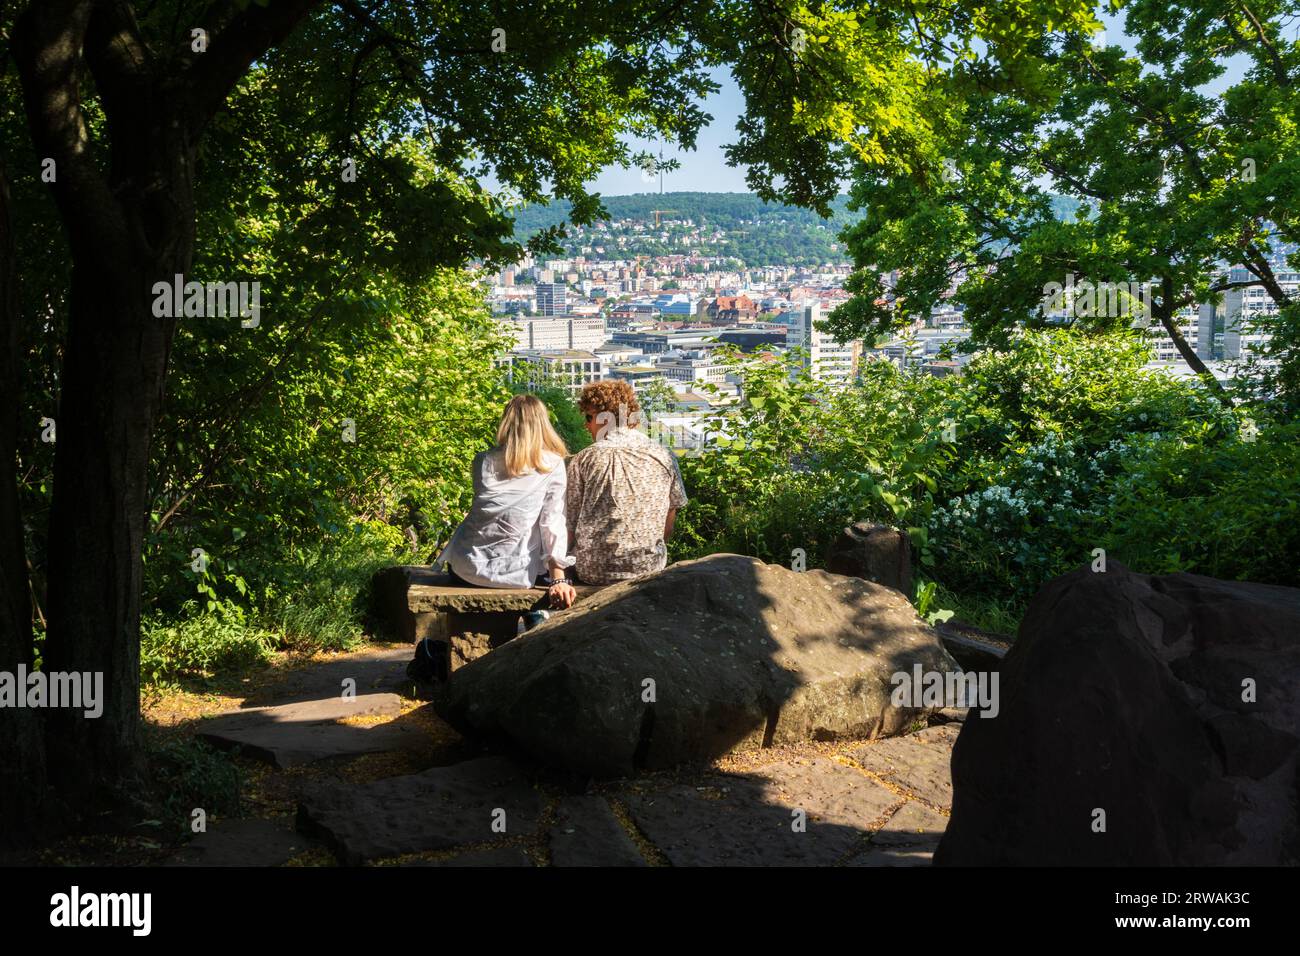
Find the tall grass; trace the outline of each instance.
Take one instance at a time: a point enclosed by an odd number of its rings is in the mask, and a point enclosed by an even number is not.
[[[261,595],[260,601],[240,604],[230,600],[185,602],[178,615],[148,617],[142,624],[141,669],[145,684],[169,686],[185,679],[209,677],[267,663],[276,651],[305,652],[351,650],[365,640],[370,579],[383,566],[422,560],[389,537],[362,534],[340,536],[311,551],[298,551],[274,567],[274,583],[252,591]]]

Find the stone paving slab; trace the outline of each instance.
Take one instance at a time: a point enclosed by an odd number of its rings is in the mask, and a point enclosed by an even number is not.
[[[544,802],[517,764],[505,757],[484,757],[411,775],[392,777],[365,784],[320,781],[308,786],[298,805],[298,829],[321,838],[344,864],[355,865],[373,860],[490,841],[536,831]],[[504,811],[505,832],[493,829],[494,820],[503,819],[499,811]]]
[[[872,836],[871,843],[872,848],[887,846],[894,847],[907,846],[936,847],[948,823],[948,818],[916,801],[910,801],[901,808]]]
[[[626,792],[623,797],[639,829],[674,866],[833,865],[860,844],[866,832],[899,801],[893,793],[856,771],[821,756],[783,760],[743,775],[712,775],[706,788],[677,785],[652,793]],[[796,832],[794,810],[804,810],[806,830]]]
[[[244,708],[340,698],[344,689],[344,680],[355,681],[355,693],[358,697],[383,692],[398,692],[410,683],[405,674],[405,669],[413,654],[412,647],[402,645],[395,647],[374,647],[333,660],[317,662],[288,670],[282,679],[261,690],[246,702]]]
[[[648,865],[604,797],[592,795],[566,797],[558,807],[556,823],[550,829],[548,837],[553,867],[642,867]]]
[[[237,819],[218,821],[211,824],[205,833],[199,834],[169,859],[165,865],[183,867],[222,867],[237,866],[270,867],[281,866],[293,857],[319,844],[293,829],[293,818],[286,817],[274,820],[258,819]]]
[[[282,768],[292,767],[331,757],[346,756],[416,747],[422,743],[422,735],[412,728],[382,724],[371,727],[361,727],[338,723],[342,719],[360,716],[397,716],[401,710],[401,700],[396,694],[362,694],[350,699],[339,697],[234,711],[202,722],[197,729],[198,736],[222,748],[239,747],[244,755],[264,760]]]
[[[845,866],[852,867],[925,867],[932,866],[933,850],[917,847],[882,847],[870,849],[848,862]]]
[[[446,859],[431,861],[418,861],[401,865],[413,867],[468,867],[472,868],[513,867],[530,867],[535,866],[525,851],[517,847],[491,847],[483,849],[470,850]]]
[[[933,806],[948,809],[953,801],[950,762],[952,746],[962,726],[954,723],[933,726],[909,735],[878,740],[847,751],[848,756],[866,769]]]

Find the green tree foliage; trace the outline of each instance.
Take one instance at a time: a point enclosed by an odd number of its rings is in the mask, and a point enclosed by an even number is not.
[[[202,546],[224,575],[240,574],[248,557],[260,563],[256,582],[245,572],[247,583],[260,591],[277,583],[273,568],[306,542],[346,534],[354,523],[374,522],[414,528],[427,547],[440,540],[468,506],[467,477],[471,458],[490,441],[507,394],[492,361],[506,345],[475,289],[455,273],[435,275],[424,288],[374,288],[377,297],[331,303],[307,354],[294,353],[275,335],[257,340],[265,362],[226,364],[221,353],[224,338],[197,325],[182,330],[183,358],[173,372],[174,402],[158,443],[153,541],[161,552],[149,562],[163,581],[189,578],[190,549]]]
[[[677,404],[677,396],[672,387],[665,379],[657,377],[651,379],[637,390],[638,402],[646,421],[653,421],[663,415],[671,413]]]
[[[1289,521],[1297,502],[1292,426],[1270,425],[1254,431],[1201,385],[1144,368],[1149,352],[1140,335],[1128,331],[1085,338],[1070,330],[1014,332],[1002,349],[985,351],[972,358],[962,375],[939,378],[880,362],[867,363],[857,384],[832,391],[810,379],[799,364],[736,359],[744,376],[746,398],[713,422],[713,436],[700,455],[684,457],[681,467],[693,502],[681,513],[673,552],[678,559],[716,551],[739,551],[788,565],[795,547],[805,550],[809,566],[819,566],[835,534],[852,521],[871,520],[907,529],[913,540],[922,577],[941,585],[941,598],[978,623],[1005,629],[1044,581],[1088,562],[1095,547],[1143,572],[1180,570],[1296,585],[1300,545]]]
[[[852,197],[867,214],[847,235],[859,271],[850,283],[856,299],[831,317],[830,325],[844,334],[877,334],[930,309],[953,281],[979,339],[994,342],[1019,323],[1042,324],[1044,291],[1069,276],[1093,282],[1153,283],[1149,317],[1163,325],[1193,370],[1205,371],[1174,320],[1182,308],[1219,300],[1228,288],[1258,286],[1284,311],[1291,299],[1278,283],[1277,269],[1296,241],[1297,92],[1300,55],[1288,5],[1137,0],[1123,5],[1134,50],[1077,31],[1056,31],[1035,41],[1038,84],[1010,92],[982,68],[954,72],[949,81],[968,90],[959,107],[936,117],[934,163],[905,170],[867,160],[858,166]],[[1078,326],[1112,328],[1132,323],[1134,315],[1122,313],[1074,317]],[[1060,193],[1079,203],[1076,216],[1061,222],[1053,212],[1050,193]],[[1249,272],[1244,282],[1228,281],[1221,269],[1238,262]],[[891,291],[882,286],[877,270],[898,270],[899,282]],[[1226,82],[1229,68],[1240,67],[1240,78]]]
[[[527,392],[539,398],[547,407],[551,422],[563,440],[570,454],[576,453],[591,444],[592,439],[585,426],[585,417],[566,387],[557,382],[516,381],[510,386],[512,392],[516,394]]]

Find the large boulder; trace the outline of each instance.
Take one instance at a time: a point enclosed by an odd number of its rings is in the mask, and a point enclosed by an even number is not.
[[[924,714],[919,707],[891,707],[891,675],[917,665],[946,672],[957,667],[936,637],[897,590],[821,571],[798,572],[737,555],[714,555],[616,585],[455,672],[435,702],[438,713],[464,734],[510,741],[547,764],[598,776],[621,776],[641,767],[657,768],[709,760],[728,752],[799,741],[897,734]]]
[[[952,757],[954,796],[951,820],[935,859],[937,865],[1240,865],[1294,863],[1300,854],[1297,832],[1297,777],[1300,736],[1300,590],[1181,574],[1158,576],[1134,574],[1112,560],[1104,573],[1084,568],[1047,584],[1032,601],[1016,642],[1001,664],[1001,709],[994,719],[967,719]]]

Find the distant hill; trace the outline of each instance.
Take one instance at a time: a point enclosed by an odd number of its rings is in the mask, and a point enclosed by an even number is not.
[[[564,240],[566,255],[586,254],[594,257],[624,258],[689,252],[738,260],[743,266],[808,265],[848,261],[838,235],[844,227],[862,217],[848,209],[848,196],[835,197],[828,220],[805,208],[764,202],[752,193],[672,192],[603,197],[610,222],[604,230],[586,227]],[[542,229],[567,223],[571,204],[561,199],[553,204],[526,206],[515,213],[515,238],[522,243]],[[1071,218],[1080,204],[1069,197],[1055,196],[1052,209],[1059,218]],[[659,210],[661,226],[654,231],[655,210]],[[674,225],[688,219],[693,226]]]
[[[847,211],[847,195],[834,200],[831,219],[823,219],[814,212],[797,207],[767,203],[750,193],[677,192],[604,197],[610,225],[602,231],[587,227],[564,240],[565,253],[620,258],[688,253],[732,259],[749,268],[773,265],[813,265],[848,260],[836,237],[843,226],[857,218]],[[523,242],[541,229],[567,222],[570,204],[563,200],[549,206],[533,206],[517,211],[515,236]],[[660,210],[661,227],[654,231],[655,210]]]
[[[1053,195],[1050,200],[1053,213],[1058,220],[1065,221],[1074,219],[1077,211],[1082,204],[1081,200],[1061,195]]]
[[[767,203],[750,193],[672,192],[602,197],[611,220],[634,219],[653,222],[655,209],[663,210],[661,219],[690,219],[730,229],[745,228],[742,224],[756,220],[813,226],[831,224],[837,229],[858,217],[847,212],[848,196],[839,196],[832,203],[833,218],[825,221],[814,212],[798,207]],[[547,206],[537,205],[522,208],[515,216],[517,237],[524,240],[540,229],[567,222],[571,204],[564,199]]]

